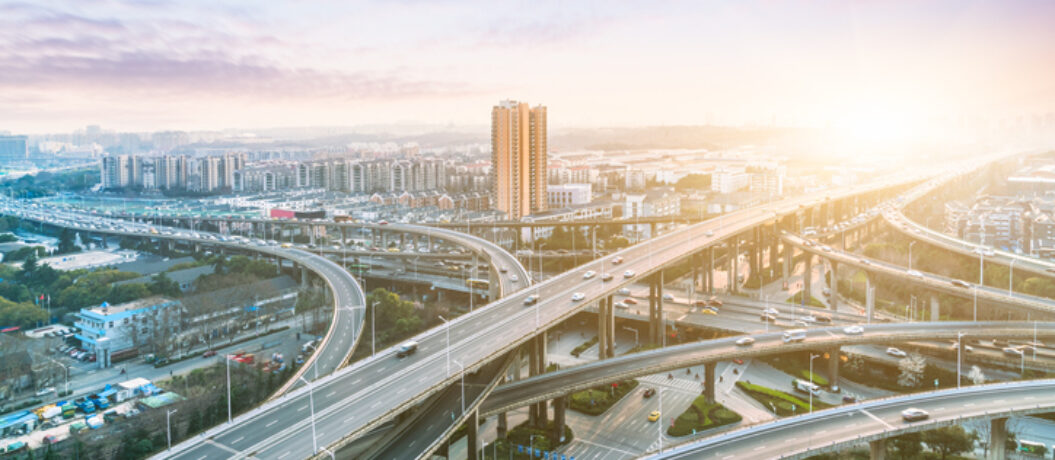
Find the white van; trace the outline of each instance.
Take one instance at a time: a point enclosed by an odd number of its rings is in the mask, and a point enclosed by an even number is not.
[[[398,347],[397,353],[397,357],[402,358],[410,355],[417,351],[418,345],[417,341],[409,341],[405,342]]]
[[[807,331],[804,329],[791,329],[793,330],[788,330],[783,333],[783,343],[796,342],[800,342],[805,340]]]

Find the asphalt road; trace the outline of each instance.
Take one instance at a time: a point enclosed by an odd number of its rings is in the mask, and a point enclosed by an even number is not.
[[[906,395],[861,403],[789,418],[724,434],[659,453],[649,458],[709,458],[725,460],[738,459],[800,458],[809,454],[840,449],[872,440],[909,432],[921,431],[952,423],[961,423],[970,419],[1049,411],[1055,408],[1055,379],[969,387],[918,394]],[[922,409],[930,413],[926,421],[907,422],[902,419],[901,412],[909,407]]]

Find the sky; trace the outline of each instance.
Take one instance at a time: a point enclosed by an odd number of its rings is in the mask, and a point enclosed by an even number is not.
[[[816,126],[838,124],[900,127],[936,117],[1010,117],[1055,112],[1055,2],[1046,0],[952,1],[907,0],[567,1],[360,1],[92,0],[19,2],[0,0],[0,130],[18,133],[66,132],[92,124],[119,131],[243,129],[285,126],[346,126],[409,123],[487,126],[491,106],[506,98],[547,105],[550,127],[634,126],[763,123]]]

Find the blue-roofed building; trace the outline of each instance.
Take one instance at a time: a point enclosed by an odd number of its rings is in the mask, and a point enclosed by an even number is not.
[[[111,354],[119,353],[151,342],[152,337],[159,332],[176,333],[179,329],[179,323],[182,319],[182,306],[180,302],[159,296],[154,296],[117,305],[102,304],[98,306],[80,309],[75,324],[80,330],[75,336],[87,351],[95,353],[100,367],[108,367]]]
[[[0,437],[13,436],[30,432],[34,429],[39,419],[36,414],[29,411],[23,410],[0,417]]]

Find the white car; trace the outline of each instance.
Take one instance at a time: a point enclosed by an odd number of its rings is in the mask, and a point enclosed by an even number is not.
[[[906,273],[911,276],[918,278],[923,278],[923,274],[920,272],[916,270],[908,270]]]
[[[631,292],[629,288],[622,288],[617,291],[617,293],[620,295],[628,296],[632,293]]]
[[[710,237],[714,236],[714,232],[712,231],[706,231],[705,234],[705,236]]]
[[[519,277],[515,274],[509,276],[509,278],[511,282],[517,282],[519,281]]]
[[[739,346],[748,346],[752,345],[755,341],[755,339],[751,337],[743,337],[735,341],[735,343]]]
[[[575,292],[577,293],[574,293],[572,297],[571,296],[572,301],[580,301],[584,299],[585,297],[584,293],[579,292]]]
[[[1023,356],[1023,351],[1017,348],[1011,347],[1007,347],[1002,350],[1005,355],[1019,357]]]
[[[779,313],[775,308],[770,307],[763,310],[763,314],[776,315],[780,314]]]
[[[628,270],[623,273],[624,278],[632,278],[636,273],[632,270]]]
[[[586,271],[583,275],[583,279],[589,279],[593,278],[596,274],[596,272],[592,270],[588,270],[590,271]]]
[[[624,309],[630,308],[629,307],[627,303],[620,301],[618,301],[614,303],[615,308]]]
[[[897,348],[893,347],[889,347],[886,351],[886,354],[890,355],[890,356],[902,358],[907,357],[907,353]]]
[[[856,325],[851,325],[853,326],[848,326],[843,329],[843,332],[848,335],[859,335],[863,334],[864,330],[862,326]]]

